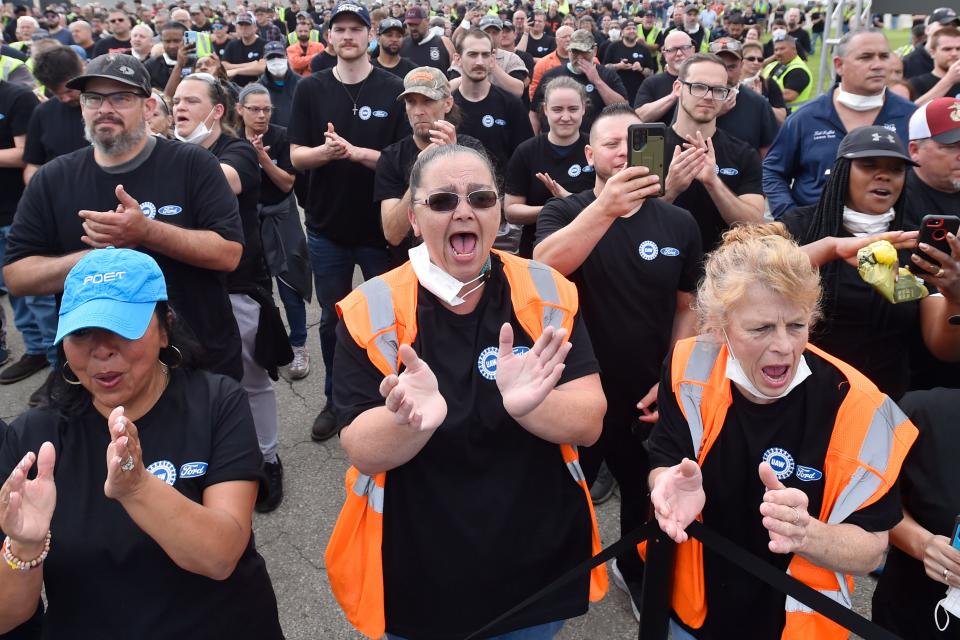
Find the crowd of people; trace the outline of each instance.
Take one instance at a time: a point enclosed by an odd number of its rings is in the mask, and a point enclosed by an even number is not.
[[[1,630],[9,637],[147,637],[171,632],[206,637],[282,638],[273,586],[251,536],[252,511],[273,512],[284,500],[276,380],[304,380],[312,373],[306,309],[317,295],[322,379],[305,382],[324,407],[307,428],[317,443],[337,436],[350,461],[346,498],[325,553],[330,587],[350,623],[369,638],[462,638],[601,549],[594,508],[619,488],[623,534],[653,517],[678,545],[672,600],[673,638],[842,638],[846,632],[808,607],[765,586],[689,538],[684,530],[695,518],[816,590],[850,607],[853,578],[884,567],[874,598],[874,619],[904,638],[941,637],[933,617],[948,588],[960,588],[960,550],[950,543],[960,502],[949,493],[960,443],[949,430],[960,383],[960,20],[949,6],[915,18],[911,45],[893,52],[881,23],[859,26],[854,15],[829,53],[836,82],[821,96],[809,60],[823,44],[825,10],[817,4],[634,0],[252,3],[206,4],[6,4],[0,61],[0,286],[14,314],[0,319],[0,385],[47,375],[0,438]],[[614,584],[629,595],[638,619],[646,550],[626,552],[491,629],[483,637],[519,640],[550,639]],[[861,276],[866,253],[879,240],[920,278],[923,296],[893,303]],[[636,163],[635,124],[662,134],[661,166]],[[137,607],[108,605],[120,579]],[[13,362],[5,337],[19,331],[25,351]],[[937,247],[921,231],[932,219],[940,225]]]

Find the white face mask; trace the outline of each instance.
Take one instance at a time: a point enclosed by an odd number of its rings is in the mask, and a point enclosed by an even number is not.
[[[800,357],[797,368],[792,381],[778,395],[772,396],[763,393],[756,387],[747,375],[736,358],[724,330],[724,335],[727,343],[728,353],[725,376],[730,380],[744,389],[749,394],[759,399],[771,401],[785,397],[805,380],[811,373],[804,356]]]
[[[878,95],[866,96],[850,93],[845,91],[840,87],[837,94],[837,101],[841,104],[850,109],[857,111],[868,111],[881,108],[884,104],[885,88]]]
[[[941,632],[945,631],[949,625],[950,621],[950,615],[947,615],[943,626],[941,626],[938,614],[941,607],[948,613],[956,617],[960,617],[960,589],[950,586],[947,590],[945,598],[939,601],[935,608],[934,615],[935,623]]]
[[[489,257],[480,274],[477,277],[465,283],[458,280],[435,265],[431,260],[425,242],[408,250],[411,265],[420,284],[442,301],[451,306],[458,306],[464,303],[464,298],[482,287],[490,273],[490,261]],[[462,298],[458,293],[466,286],[480,280],[480,284],[463,294]]]
[[[269,73],[274,76],[283,76],[287,73],[288,67],[288,60],[281,58],[268,60],[266,63],[266,67]]]
[[[182,142],[190,144],[201,144],[210,135],[212,131],[206,124],[206,120],[214,113],[215,107],[213,108],[197,126],[189,136],[182,136],[179,132],[175,131],[175,137]]]
[[[895,216],[894,210],[892,208],[886,213],[877,215],[861,213],[844,206],[843,213],[843,225],[846,230],[855,236],[860,237],[889,231],[889,227]]]

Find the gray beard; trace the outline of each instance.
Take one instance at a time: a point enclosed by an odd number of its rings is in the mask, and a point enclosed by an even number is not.
[[[97,151],[108,156],[120,156],[124,155],[133,149],[144,140],[147,134],[147,127],[146,122],[142,122],[139,130],[124,131],[114,137],[102,139],[97,138],[91,126],[85,123],[84,130],[84,136],[87,141],[91,142]]]

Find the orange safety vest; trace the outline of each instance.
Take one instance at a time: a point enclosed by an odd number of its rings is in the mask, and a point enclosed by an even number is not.
[[[385,634],[384,589],[381,551],[383,536],[383,511],[387,472],[367,476],[351,465],[346,474],[346,498],[325,552],[325,560],[332,591],[349,621],[358,631],[371,638],[379,638]],[[338,303],[337,310],[354,342],[366,352],[371,362],[386,376],[400,371],[399,346],[414,343],[417,332],[416,317],[418,281],[408,261],[394,270],[365,282]],[[566,328],[569,336],[578,307],[577,287],[549,267],[495,250],[501,261],[510,286],[513,311],[524,331],[533,339],[539,337],[545,327]],[[574,480],[582,487],[591,518],[593,555],[601,551],[598,527],[587,484],[579,464],[577,449],[571,445],[560,445],[560,453]],[[603,564],[591,572],[589,597],[592,602],[602,599],[607,589],[607,576]]]
[[[829,524],[841,523],[854,512],[876,502],[894,485],[905,457],[917,436],[917,429],[891,399],[882,393],[868,378],[851,366],[809,344],[805,348],[836,366],[851,386],[839,409],[824,461],[824,490],[819,519]],[[672,360],[671,388],[688,423],[698,464],[702,464],[721,431],[732,397],[729,380],[725,377],[727,347],[704,336],[677,341]],[[678,546],[675,560],[672,605],[674,611],[684,623],[693,628],[701,628],[707,615],[702,544],[691,538]],[[845,640],[850,635],[847,630],[788,595],[785,602],[786,621],[781,640]],[[849,608],[854,585],[852,576],[834,572],[817,566],[798,555],[794,555],[786,571],[791,576]],[[645,544],[641,544],[641,555],[645,554]]]

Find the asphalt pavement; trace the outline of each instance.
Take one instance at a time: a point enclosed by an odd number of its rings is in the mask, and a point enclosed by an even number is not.
[[[285,497],[281,506],[271,514],[255,514],[254,527],[257,547],[266,560],[278,600],[281,623],[288,640],[321,640],[357,639],[363,637],[347,623],[331,593],[325,571],[323,552],[344,497],[344,474],[349,464],[337,438],[318,444],[309,439],[312,420],[322,408],[324,373],[318,339],[319,309],[315,301],[308,308],[309,337],[308,346],[311,357],[311,372],[307,378],[292,383],[283,377],[276,385],[280,415],[280,454],[285,470]],[[587,639],[629,639],[637,637],[637,628],[627,596],[612,585],[605,600],[592,605],[588,614],[567,624],[558,637],[562,640]],[[26,380],[0,388],[0,416],[8,422],[26,409],[27,398],[42,382],[47,372],[43,371]],[[596,510],[604,546],[619,538],[619,497],[615,496]],[[8,346],[13,362],[23,354],[22,340],[15,328],[8,298],[0,299],[7,320]],[[869,611],[869,598],[873,585],[872,579],[866,579],[866,589],[859,588],[855,606],[861,613]]]

